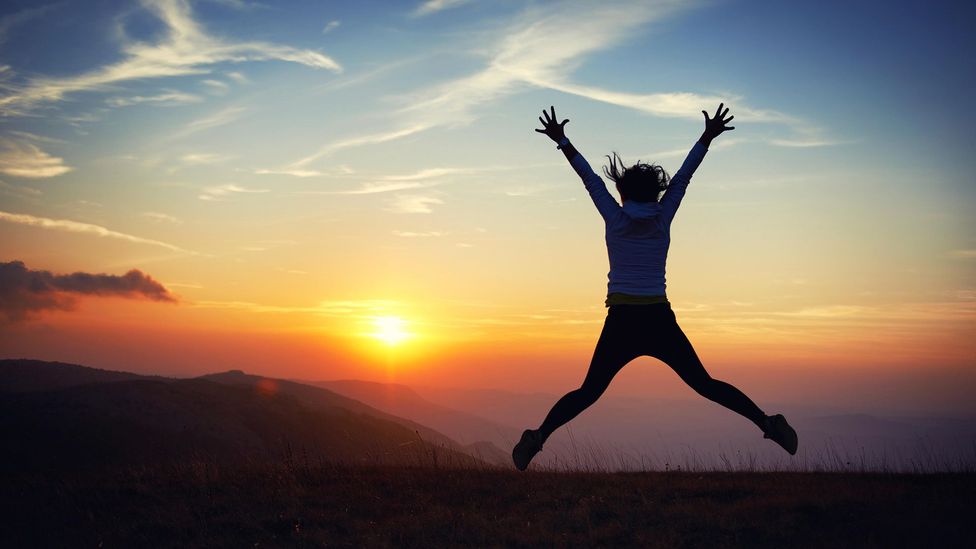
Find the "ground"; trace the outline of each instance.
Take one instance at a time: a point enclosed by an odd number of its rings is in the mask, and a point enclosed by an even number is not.
[[[587,547],[975,547],[976,536],[971,529],[976,493],[976,474],[934,474],[649,472],[639,473],[578,473],[475,469],[365,467],[291,462],[233,467],[203,461],[179,466],[157,466],[80,475],[8,477],[2,480],[2,513],[6,519],[0,531],[0,546],[147,547],[494,547],[582,546]]]

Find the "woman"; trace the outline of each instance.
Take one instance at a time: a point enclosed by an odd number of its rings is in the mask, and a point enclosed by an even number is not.
[[[670,240],[670,225],[692,175],[703,159],[712,140],[734,127],[726,125],[733,119],[721,103],[711,119],[704,110],[705,130],[674,177],[670,178],[660,166],[641,163],[626,168],[615,153],[604,173],[616,183],[622,206],[611,196],[603,182],[565,136],[564,127],[569,119],[558,123],[553,106],[539,118],[544,128],[534,130],[547,135],[556,143],[581,179],[606,224],[606,237],[610,266],[607,301],[608,314],[582,386],[562,397],[554,406],[538,429],[525,431],[513,451],[513,460],[518,470],[525,470],[551,434],[592,404],[601,396],[619,370],[634,358],[645,355],[654,357],[666,363],[696,392],[749,419],[761,429],[765,438],[772,439],[792,455],[798,446],[796,433],[781,414],[767,416],[754,402],[732,385],[712,378],[706,371],[691,344],[678,325],[665,292],[665,263]]]

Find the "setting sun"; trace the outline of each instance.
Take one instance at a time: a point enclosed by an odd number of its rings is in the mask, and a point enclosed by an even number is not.
[[[377,331],[370,334],[372,336],[391,346],[399,344],[411,335],[404,330],[405,322],[403,319],[393,316],[384,316],[375,318],[373,323]]]

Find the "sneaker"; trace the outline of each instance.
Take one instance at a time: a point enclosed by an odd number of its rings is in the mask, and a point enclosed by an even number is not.
[[[791,456],[796,454],[798,443],[798,438],[796,432],[788,423],[784,416],[780,414],[771,416],[767,416],[765,420],[764,430],[764,438],[771,439],[785,449]]]
[[[542,450],[542,443],[539,431],[535,430],[525,430],[522,435],[520,440],[515,446],[512,452],[513,461],[517,469],[521,471],[525,470],[535,455]]]

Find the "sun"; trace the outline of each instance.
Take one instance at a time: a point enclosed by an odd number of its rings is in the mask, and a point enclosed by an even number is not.
[[[397,345],[411,336],[405,329],[406,322],[401,318],[394,316],[381,316],[374,319],[373,323],[376,330],[370,334],[372,336],[388,345],[393,346]]]

